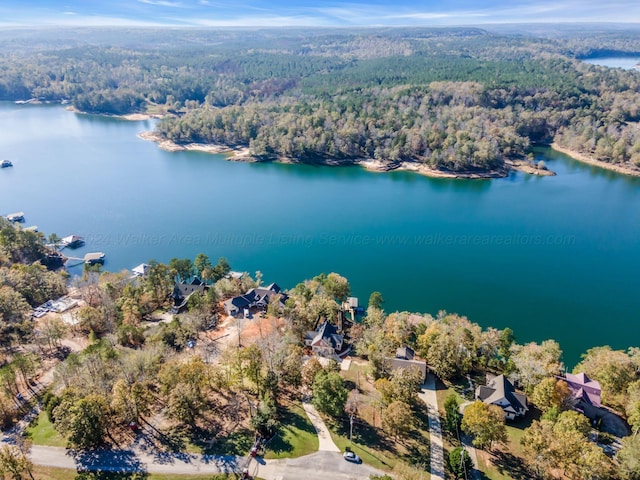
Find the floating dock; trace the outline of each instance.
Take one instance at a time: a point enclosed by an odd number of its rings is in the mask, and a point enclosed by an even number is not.
[[[24,220],[24,216],[25,216],[24,212],[17,212],[15,213],[11,213],[6,216],[7,220],[11,221],[12,222],[23,222]]]
[[[105,257],[105,253],[101,252],[95,252],[93,253],[87,253],[84,257],[84,262],[89,265],[98,264],[103,264],[104,262]]]
[[[85,242],[83,237],[75,235],[71,235],[61,239],[60,244],[61,247],[76,248],[84,244]]]

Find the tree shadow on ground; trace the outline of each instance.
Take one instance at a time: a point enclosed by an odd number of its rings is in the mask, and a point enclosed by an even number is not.
[[[129,476],[124,476],[121,478],[146,478],[146,468],[139,460],[134,452],[130,450],[102,450],[82,451],[72,450],[67,453],[74,459],[78,472],[95,475],[86,477],[87,479],[98,478],[112,478],[110,477],[95,477],[100,473],[115,473]],[[130,476],[136,473],[139,476]]]
[[[289,441],[285,439],[285,430],[295,429],[315,435],[316,431],[310,423],[302,410],[300,412],[291,410],[286,410],[280,419],[281,426],[275,436],[268,442],[268,449],[276,454],[293,452],[294,446]]]
[[[213,443],[209,441],[204,441],[205,436],[195,437],[191,438],[192,443],[202,449],[203,453],[208,454],[239,456],[247,455],[253,445],[255,439],[255,435],[253,431],[247,428],[238,428],[228,433],[220,432]]]
[[[146,480],[150,476],[145,472],[131,472],[125,473],[107,472],[85,472],[79,473],[75,476],[74,480]]]
[[[506,475],[515,480],[528,480],[532,478],[530,472],[527,471],[523,464],[522,460],[509,452],[499,451],[495,451],[492,456],[491,461],[494,466],[502,475]]]
[[[392,467],[385,459],[376,455],[375,451],[369,449],[365,450],[357,444],[365,446],[375,446],[375,450],[387,451],[394,455],[397,454],[397,447],[396,442],[391,439],[386,432],[367,423],[363,422],[359,422],[354,424],[353,444],[351,448],[355,453],[362,456],[362,454],[372,456],[382,464],[390,468]],[[344,421],[333,421],[331,429],[339,435],[348,438],[350,431],[349,420],[346,416]]]

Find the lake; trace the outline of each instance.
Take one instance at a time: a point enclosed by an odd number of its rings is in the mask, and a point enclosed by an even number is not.
[[[83,235],[88,243],[73,254],[80,257],[90,250],[107,253],[106,270],[130,268],[153,258],[167,263],[172,257],[191,257],[202,251],[214,260],[225,255],[235,270],[263,271],[265,282],[276,282],[286,289],[321,272],[337,271],[351,280],[352,290],[364,304],[373,290],[382,291],[387,311],[402,310],[436,313],[442,309],[463,314],[483,326],[512,327],[519,342],[557,338],[565,353],[565,361],[572,366],[588,347],[607,344],[619,349],[638,344],[640,336],[638,281],[640,269],[640,180],[585,165],[546,148],[536,152],[559,176],[537,177],[515,172],[506,179],[478,180],[431,179],[407,172],[375,173],[356,167],[231,163],[220,156],[197,152],[166,152],[135,135],[153,128],[154,121],[130,122],[113,118],[73,114],[59,105],[18,105],[0,102],[0,157],[12,160],[15,167],[0,170],[0,214],[24,210],[27,225],[37,225],[44,234]]]
[[[590,64],[603,66],[611,68],[621,68],[629,70],[635,68],[640,62],[640,57],[629,57],[609,56],[604,57],[596,57],[580,59],[583,61]]]

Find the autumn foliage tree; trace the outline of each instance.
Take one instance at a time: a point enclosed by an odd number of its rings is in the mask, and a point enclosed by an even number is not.
[[[503,411],[500,407],[493,405],[488,405],[478,400],[466,407],[461,425],[463,431],[473,437],[473,445],[479,448],[491,450],[495,443],[501,444],[507,442],[507,433],[505,425],[505,416]]]

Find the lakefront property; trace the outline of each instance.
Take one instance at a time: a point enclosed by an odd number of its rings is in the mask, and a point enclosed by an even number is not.
[[[449,478],[631,480],[639,476],[640,366],[637,286],[640,239],[640,78],[637,70],[603,66],[592,59],[612,54],[633,57],[640,52],[637,26],[508,26],[501,22],[487,26],[320,29],[99,28],[45,29],[0,28],[6,55],[0,55],[0,118],[4,155],[17,163],[0,173],[0,398],[0,473],[39,480],[105,476],[137,476],[214,475],[222,478],[412,480]],[[158,20],[150,9],[177,17],[214,6],[186,2],[137,2],[151,24]],[[397,6],[403,21],[451,18]],[[64,21],[76,22],[83,12],[68,12]]]

